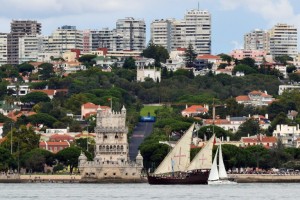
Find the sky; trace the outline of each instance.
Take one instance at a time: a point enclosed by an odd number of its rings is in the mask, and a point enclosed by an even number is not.
[[[0,16],[0,32],[9,32],[11,19],[36,20],[42,23],[42,35],[49,35],[58,27],[65,25],[71,25],[75,26],[79,29],[90,29],[115,28],[116,20],[128,17],[132,17],[145,20],[147,32],[147,42],[150,38],[150,23],[156,19],[164,19],[168,18],[183,19],[187,10],[196,9],[205,10],[210,11],[212,18],[212,54],[225,53],[229,53],[231,50],[243,47],[243,35],[255,29],[261,29],[265,30],[269,29],[278,23],[285,23],[296,26],[300,33],[300,4],[299,0],[0,0],[1,9]]]

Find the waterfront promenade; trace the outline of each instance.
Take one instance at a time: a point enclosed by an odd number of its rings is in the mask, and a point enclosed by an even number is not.
[[[231,179],[233,179],[238,183],[287,183],[300,182],[300,174],[230,174],[227,176]]]

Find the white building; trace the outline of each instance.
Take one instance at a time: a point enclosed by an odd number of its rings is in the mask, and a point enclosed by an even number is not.
[[[247,50],[256,50],[267,51],[268,47],[268,33],[265,31],[260,29],[256,29],[250,32],[245,34],[244,37],[244,49]]]
[[[97,116],[95,132],[96,136],[95,141],[95,156],[93,161],[87,161],[87,157],[82,153],[79,158],[79,162],[78,166],[83,182],[116,182],[114,181],[123,182],[136,182],[141,181],[141,171],[143,167],[143,158],[139,153],[136,158],[136,163],[129,160],[129,148],[127,138],[128,128],[126,125],[126,110],[123,105],[121,112],[117,112],[109,110],[104,111],[100,107],[97,111]]]
[[[53,32],[51,36],[49,36],[48,47],[47,51],[54,52],[52,51],[57,52],[63,53],[72,49],[78,49],[82,51],[83,49],[83,31],[79,30],[76,29],[76,26],[72,26],[64,25]]]
[[[151,23],[151,39],[154,44],[162,46],[170,52],[171,51],[172,41],[172,34],[173,24],[175,20],[176,19],[162,19],[160,20],[156,20]]]
[[[8,85],[7,88],[8,91],[10,89],[16,92],[12,95],[16,96],[16,95],[20,96],[24,96],[29,93],[30,90],[29,85]]]
[[[178,48],[186,48],[191,43],[196,53],[201,54],[211,54],[211,16],[208,11],[198,10],[191,10],[187,11],[183,20],[176,20],[172,19],[168,20],[155,20],[151,25],[151,38],[155,44],[163,45],[166,49],[171,50],[175,50]]]
[[[26,35],[19,38],[19,64],[26,62],[33,61],[38,61],[39,53],[43,52],[45,49],[44,45],[46,42],[48,38],[40,35]]]
[[[298,123],[296,126],[291,126],[284,124],[278,124],[273,132],[273,136],[274,136],[282,140],[282,143],[286,146],[290,146],[288,147],[295,146],[296,144],[297,138],[300,138],[300,131]]]
[[[279,89],[278,94],[281,95],[283,95],[281,94],[285,91],[297,90],[300,91],[300,85],[279,85]]]
[[[296,57],[298,55],[297,42],[297,28],[291,25],[285,24],[277,24],[270,30],[269,31],[269,41],[270,45],[269,46],[270,50],[270,54],[274,56],[274,57],[278,56],[287,55],[292,57]]]
[[[150,68],[138,67],[137,70],[137,81],[140,82],[144,82],[146,78],[150,78],[153,79],[154,82],[158,81],[159,83],[161,80],[161,71],[158,69],[154,67],[155,68]]]
[[[0,66],[5,65],[3,64],[7,64],[7,33],[0,33]]]

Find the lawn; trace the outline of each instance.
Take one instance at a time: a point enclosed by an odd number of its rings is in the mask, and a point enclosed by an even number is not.
[[[140,114],[140,116],[148,116],[148,113],[150,113],[150,116],[156,116],[155,111],[155,110],[160,109],[163,107],[161,106],[145,106],[141,109]]]

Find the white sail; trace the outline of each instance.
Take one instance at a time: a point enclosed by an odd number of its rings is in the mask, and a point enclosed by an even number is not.
[[[189,171],[199,169],[211,169],[212,165],[212,152],[215,135],[214,133],[213,135],[208,141],[204,147],[199,151],[191,162],[187,169],[187,171]]]
[[[190,162],[190,147],[194,128],[195,124],[193,123],[192,125],[184,134],[176,144],[175,146],[168,154],[155,171],[154,174],[161,174],[179,171],[185,171]]]
[[[210,181],[219,180],[219,174],[218,170],[217,161],[218,152],[219,148],[218,148],[215,155],[211,169],[208,179]]]
[[[222,151],[221,144],[220,142],[219,151],[219,175],[220,179],[227,179],[227,174],[223,160]]]

